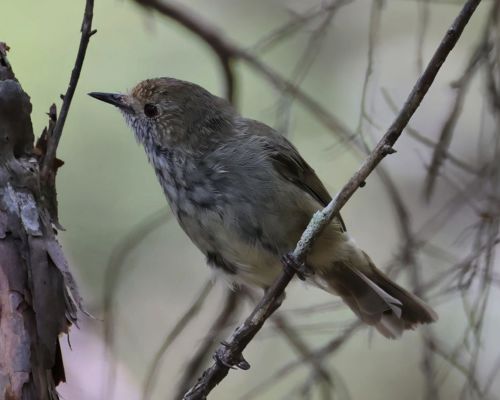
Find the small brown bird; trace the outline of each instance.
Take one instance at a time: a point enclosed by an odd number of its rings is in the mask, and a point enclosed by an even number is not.
[[[224,273],[235,284],[248,284],[268,288],[281,271],[280,257],[292,251],[313,214],[331,201],[331,197],[313,170],[288,140],[263,123],[240,116],[229,103],[195,84],[170,78],[159,78],[142,81],[128,94],[89,93],[93,97],[118,107],[133,130],[137,141],[143,145],[173,212],[181,226],[194,243],[205,255],[210,266]],[[437,318],[436,313],[422,301],[392,281],[375,266],[367,254],[359,249],[347,233],[340,216],[331,222],[314,245],[306,261],[307,267],[315,273],[306,279],[311,283],[341,297],[357,316],[389,338],[399,337],[404,329],[413,329],[417,324],[434,322]]]

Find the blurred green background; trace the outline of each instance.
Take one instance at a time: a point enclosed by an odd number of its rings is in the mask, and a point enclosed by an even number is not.
[[[170,76],[195,82],[215,93],[223,96],[223,80],[216,58],[204,43],[176,23],[139,8],[130,0],[96,0],[93,25],[98,31],[91,41],[58,154],[66,163],[58,175],[60,221],[67,230],[59,234],[89,308],[99,320],[102,316],[104,272],[113,249],[142,219],[167,206],[153,172],[118,111],[85,95],[92,91],[126,91],[145,78]],[[203,257],[171,219],[151,234],[127,257],[118,292],[116,326],[118,377],[115,399],[137,399],[149,364],[162,339],[210,276]],[[84,2],[56,0],[36,1],[1,0],[0,39],[11,47],[9,58],[17,76],[32,100],[34,132],[40,133],[47,122],[47,109],[66,89],[76,53]],[[357,124],[367,57],[371,1],[359,0],[342,8],[333,20],[320,51],[302,87],[353,130]],[[398,341],[388,341],[364,329],[327,363],[341,376],[353,399],[422,399],[421,338],[411,331]],[[386,88],[401,105],[418,75],[417,63],[418,1],[388,1],[383,12],[374,74],[367,96],[368,109],[381,129],[369,128],[368,133],[376,140],[394,116],[382,98],[380,88]],[[301,12],[314,2],[286,1],[189,0],[182,3],[214,24],[231,39],[246,48],[290,18],[290,10]],[[366,187],[359,191],[342,212],[350,233],[381,267],[397,252],[398,234],[391,205],[377,177],[371,177]],[[345,182],[359,164],[359,158],[300,107],[293,106],[289,135],[332,192]],[[60,389],[65,399],[101,399],[108,360],[102,341],[102,322],[83,319],[81,330],[72,329],[72,350],[65,348],[68,382]],[[484,4],[477,12],[411,124],[435,140],[452,97],[449,83],[460,75],[471,49],[480,36],[487,9]],[[398,153],[386,162],[411,210],[414,222],[422,221],[449,197],[449,187],[440,186],[432,209],[421,201],[422,183],[430,152],[406,136],[397,145]],[[244,353],[253,368],[247,372],[233,371],[211,397],[219,399],[235,399],[294,356],[287,344],[268,326]],[[224,286],[218,283],[199,316],[167,354],[160,371],[153,399],[168,399],[183,368],[219,308]],[[238,109],[244,114],[275,126],[278,94],[270,84],[241,63],[236,64]],[[474,80],[452,148],[453,152],[475,164],[474,134],[479,123],[483,88]],[[263,60],[289,78],[309,39],[310,26],[263,55]],[[426,62],[460,7],[450,3],[432,5],[423,54]],[[330,313],[318,313],[308,318],[307,323],[331,322],[327,330],[304,329],[304,336],[314,348],[329,341],[353,316],[347,309]],[[440,338],[452,341],[466,321],[459,300],[437,306],[440,320],[433,328]],[[329,301],[330,296],[296,282],[289,290],[284,310]],[[454,399],[463,386],[463,376],[441,363],[438,369],[445,399]],[[458,227],[438,236],[440,245],[459,255],[462,250],[456,240],[469,215],[465,212],[452,223]],[[265,394],[262,399],[279,399],[309,373],[305,366]],[[489,313],[483,349],[495,346],[500,319],[497,314]],[[496,356],[486,351],[480,367],[487,371]],[[425,265],[430,270],[440,265]]]

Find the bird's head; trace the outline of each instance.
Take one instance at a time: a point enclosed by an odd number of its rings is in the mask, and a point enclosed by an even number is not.
[[[223,135],[230,133],[235,111],[228,102],[210,93],[196,84],[171,78],[157,78],[143,81],[138,84],[127,94],[94,92],[88,94],[97,99],[111,104],[119,108],[128,123],[133,129],[137,140],[147,146],[154,145],[172,149],[181,148],[190,152],[199,152]]]

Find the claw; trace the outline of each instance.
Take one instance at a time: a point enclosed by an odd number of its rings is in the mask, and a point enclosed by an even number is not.
[[[313,276],[315,272],[304,263],[298,265],[298,264],[295,258],[291,253],[287,253],[281,257],[281,261],[283,265],[287,268],[293,269],[296,273],[299,279],[305,281],[309,277]]]
[[[236,368],[224,359],[224,355],[219,353],[217,350],[213,357],[216,362],[225,366],[230,369],[236,369]]]
[[[242,360],[237,364],[237,367],[243,370],[247,370],[250,369],[250,364],[242,357],[241,356]]]

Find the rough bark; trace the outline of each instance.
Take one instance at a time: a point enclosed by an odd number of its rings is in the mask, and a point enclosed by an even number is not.
[[[68,331],[69,326],[76,321],[76,311],[80,298],[62,251],[56,237],[56,232],[50,210],[54,205],[55,198],[47,198],[44,193],[55,192],[55,187],[47,187],[55,182],[40,181],[39,164],[43,155],[43,149],[35,148],[33,130],[30,116],[32,107],[29,98],[15,77],[6,56],[7,46],[0,42],[0,398],[8,400],[42,400],[58,398],[55,388],[58,383],[65,380],[64,370],[59,342],[59,335]],[[53,163],[54,174],[59,163]]]

